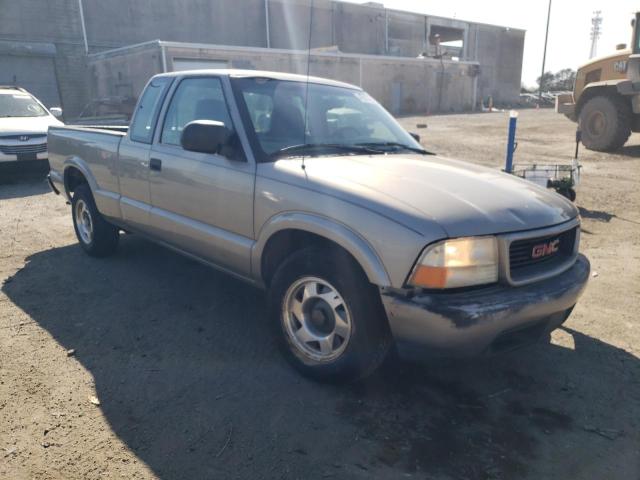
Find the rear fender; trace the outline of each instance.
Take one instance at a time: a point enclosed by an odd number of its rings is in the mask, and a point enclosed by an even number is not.
[[[63,166],[64,193],[69,202],[71,199],[71,192],[68,183],[68,175],[69,169],[74,168],[80,171],[86,180],[95,198],[95,193],[98,189],[98,185],[90,169],[84,160],[76,156],[71,156],[64,161]]]
[[[77,156],[71,156],[64,161],[63,166],[64,190],[64,194],[69,201],[71,201],[71,193],[67,181],[68,178],[66,174],[69,168],[75,168],[80,171],[86,180],[89,186],[97,208],[100,213],[111,220],[116,220],[122,217],[120,206],[120,197],[119,193],[106,190],[100,187],[88,164],[81,158]]]

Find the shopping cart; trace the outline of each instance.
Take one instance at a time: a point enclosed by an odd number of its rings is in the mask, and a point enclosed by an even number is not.
[[[552,188],[558,193],[573,201],[576,199],[576,189],[579,185],[580,181],[580,176],[581,166],[575,158],[570,165],[554,164],[514,164],[511,173],[522,178],[544,187],[548,188]]]

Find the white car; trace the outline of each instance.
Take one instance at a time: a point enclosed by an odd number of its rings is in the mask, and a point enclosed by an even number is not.
[[[47,134],[49,126],[59,126],[64,124],[56,118],[62,116],[62,110],[58,108],[47,109],[42,103],[24,89],[12,86],[0,86],[0,163],[22,161],[46,161],[48,156],[47,149]]]

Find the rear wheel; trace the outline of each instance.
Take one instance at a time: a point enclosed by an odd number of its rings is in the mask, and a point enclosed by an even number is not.
[[[119,233],[118,228],[106,221],[97,209],[90,189],[87,184],[81,184],[75,188],[74,194],[72,200],[72,214],[75,232],[81,246],[89,255],[97,257],[103,257],[113,254],[117,248],[119,237]]]
[[[610,152],[617,150],[625,144],[630,135],[633,115],[629,102],[623,97],[615,95],[599,95],[588,100],[580,111],[579,123],[582,134],[582,142],[586,148],[597,151]]]
[[[335,382],[356,380],[372,373],[383,361],[391,345],[391,337],[377,287],[371,285],[359,266],[347,253],[337,249],[313,247],[296,252],[280,266],[274,276],[269,292],[270,314],[286,357],[294,367],[306,375],[318,380]]]

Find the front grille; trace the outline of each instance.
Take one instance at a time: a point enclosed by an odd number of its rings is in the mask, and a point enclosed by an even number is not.
[[[511,277],[516,280],[540,273],[562,264],[571,258],[575,252],[575,246],[577,231],[577,226],[567,231],[552,235],[514,241],[510,246],[509,251],[510,269]]]
[[[0,145],[0,151],[5,154],[8,155],[26,154],[33,153],[42,153],[47,151],[47,146],[46,142],[41,144],[21,145]]]
[[[43,134],[37,133],[39,134],[19,133],[21,134],[4,135],[0,135],[0,141],[7,140],[17,140],[24,141],[25,137],[29,140],[39,140],[46,141],[47,134]]]

